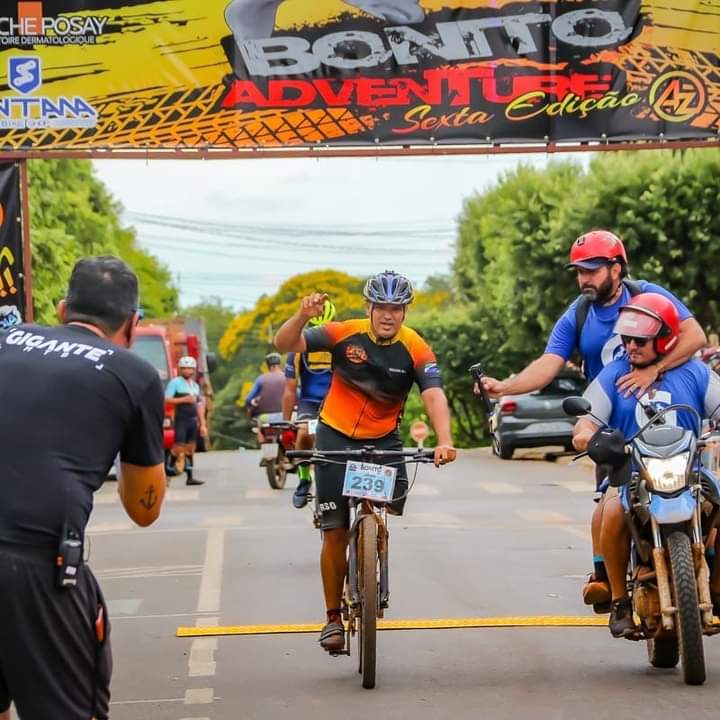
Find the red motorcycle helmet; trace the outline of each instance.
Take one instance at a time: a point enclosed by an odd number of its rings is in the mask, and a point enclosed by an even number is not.
[[[619,335],[642,338],[654,338],[654,348],[658,355],[666,355],[677,343],[680,330],[680,319],[677,309],[671,300],[658,293],[641,293],[632,298],[630,303],[622,307],[614,327],[614,332]]]
[[[611,232],[603,230],[595,230],[579,236],[574,242],[570,251],[570,261],[566,264],[566,268],[581,268],[589,270],[594,270],[617,262],[627,266],[627,255],[622,241]]]

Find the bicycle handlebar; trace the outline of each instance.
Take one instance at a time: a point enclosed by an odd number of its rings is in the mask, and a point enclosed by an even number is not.
[[[390,450],[378,449],[371,447],[358,449],[336,450],[327,451],[321,450],[293,450],[286,453],[287,457],[315,461],[334,458],[363,459],[370,460],[374,459],[397,458],[403,457],[418,462],[434,462],[434,450],[419,449],[411,450]]]

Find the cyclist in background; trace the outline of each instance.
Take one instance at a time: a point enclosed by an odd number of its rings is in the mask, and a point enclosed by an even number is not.
[[[276,352],[271,352],[265,356],[266,372],[258,376],[245,401],[245,408],[247,413],[257,424],[256,430],[258,442],[262,445],[264,438],[260,426],[264,420],[280,419],[282,412],[282,402],[285,385],[285,376],[282,366],[282,356]]]
[[[205,421],[204,401],[199,384],[194,380],[198,365],[192,356],[182,356],[178,362],[178,375],[168,383],[165,394],[166,402],[175,407],[175,420],[174,425],[175,437],[174,444],[170,452],[172,465],[166,469],[180,475],[186,471],[186,485],[201,485],[204,481],[193,477],[193,462],[198,434],[207,438],[207,429]]]
[[[321,404],[330,386],[332,375],[332,356],[328,351],[319,352],[288,353],[285,371],[286,382],[283,400],[283,419],[290,421],[294,407],[297,400],[296,420],[299,424],[295,449],[312,449],[315,437],[309,433],[307,421],[318,418]],[[303,463],[298,466],[299,482],[293,496],[293,506],[299,509],[307,504],[312,482],[309,465]],[[333,320],[336,314],[336,308],[330,300],[325,300],[322,314],[309,320],[308,325],[312,327],[319,327]]]
[[[297,312],[280,327],[273,341],[280,351],[305,352],[327,351],[332,354],[333,372],[331,385],[321,409],[315,445],[320,450],[360,449],[369,445],[377,449],[402,450],[403,446],[397,430],[403,406],[414,383],[418,383],[422,399],[439,440],[434,452],[436,465],[454,461],[456,454],[452,440],[449,408],[434,353],[418,333],[404,325],[407,307],[413,299],[413,288],[408,278],[388,270],[369,279],[363,290],[369,318],[328,323],[318,327],[304,329],[308,321],[324,313],[326,294],[315,293],[302,299]],[[344,580],[346,575],[349,520],[349,502],[342,492],[345,468],[341,465],[316,466],[315,475],[322,533],[321,570],[327,613],[327,622],[319,637],[324,650],[335,654],[344,648],[345,638],[340,606]],[[388,505],[388,513],[402,515],[408,483],[404,464],[399,464],[393,502]]]

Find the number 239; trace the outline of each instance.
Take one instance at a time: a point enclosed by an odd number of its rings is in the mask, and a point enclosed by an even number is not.
[[[379,478],[372,478],[360,476],[356,476],[352,478],[351,485],[352,489],[357,490],[373,491],[373,492],[378,493],[382,492],[384,488],[384,481]]]

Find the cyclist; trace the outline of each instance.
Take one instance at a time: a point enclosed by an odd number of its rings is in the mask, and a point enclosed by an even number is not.
[[[438,444],[435,450],[435,465],[454,461],[456,453],[452,441],[449,410],[436,360],[431,348],[415,331],[404,325],[407,307],[413,299],[413,287],[406,277],[387,270],[368,279],[363,292],[367,305],[367,319],[328,323],[319,327],[305,329],[306,322],[323,314],[327,295],[316,293],[303,298],[296,313],[280,327],[275,337],[275,345],[280,351],[305,352],[327,351],[332,353],[333,374],[330,388],[321,408],[315,446],[321,450],[340,450],[371,445],[379,449],[403,449],[397,430],[404,402],[414,383],[418,384],[425,407],[437,434]],[[315,473],[322,532],[321,569],[327,612],[327,622],[320,635],[321,646],[330,653],[343,650],[345,640],[340,608],[343,584],[346,573],[349,517],[348,499],[342,495],[344,468],[338,465],[317,466]],[[408,482],[403,465],[398,468],[394,502],[388,507],[391,514],[402,514]]]
[[[705,345],[705,334],[686,306],[677,298],[661,286],[645,281],[628,281],[628,258],[622,240],[609,231],[595,230],[579,236],[572,244],[569,261],[565,266],[576,271],[578,285],[581,292],[555,324],[543,354],[515,376],[502,381],[489,377],[483,383],[489,394],[494,397],[527,393],[545,387],[578,349],[587,379],[591,382],[607,364],[626,354],[621,340],[613,329],[621,308],[627,304],[633,295],[643,292],[659,293],[672,301],[679,313],[680,322],[677,343],[659,363],[641,367],[632,367],[623,375],[617,378],[618,391],[627,396],[631,393],[642,394],[665,370],[676,367],[692,357],[696,351]],[[610,591],[599,545],[599,532],[603,508],[602,499],[594,510],[592,528],[594,570],[583,590],[584,603],[600,606],[610,601]]]
[[[271,420],[280,418],[282,413],[282,400],[286,381],[282,366],[282,358],[279,353],[271,352],[265,356],[266,372],[257,377],[245,401],[245,408],[248,415],[256,421],[257,426],[255,430],[259,443],[263,444],[264,438],[259,426],[266,417]]]
[[[636,296],[620,312],[613,331],[621,337],[627,354],[607,365],[587,389],[584,396],[591,404],[593,414],[606,425],[621,430],[626,437],[633,435],[647,420],[644,406],[651,402],[661,406],[682,402],[694,407],[702,417],[720,417],[720,378],[697,358],[660,372],[645,393],[627,396],[619,390],[616,380],[633,369],[642,369],[662,363],[679,339],[680,318],[675,305],[662,294],[644,293]],[[600,547],[603,553],[612,592],[612,605],[609,627],[613,637],[622,637],[636,630],[626,586],[626,574],[630,550],[629,531],[624,519],[624,512],[629,509],[625,487],[619,497],[615,487],[607,490],[600,534]],[[578,451],[584,451],[600,425],[591,417],[580,417],[574,429],[573,442]],[[712,583],[712,594],[716,615],[720,609],[720,577],[717,540]],[[676,412],[676,424],[699,433],[695,417],[687,411]],[[665,422],[674,422],[668,413]]]
[[[186,471],[186,485],[200,485],[205,482],[193,477],[193,460],[198,436],[207,437],[207,430],[205,418],[204,401],[199,384],[194,379],[197,369],[196,359],[191,356],[182,356],[178,362],[178,375],[168,383],[165,394],[166,402],[175,407],[174,431],[175,435],[174,444],[170,452],[170,462],[167,470],[172,474],[181,474]]]
[[[297,353],[288,353],[285,371],[286,382],[283,400],[283,417],[286,421],[291,419],[293,409],[297,400],[296,421],[313,420],[318,417],[320,406],[329,388],[332,375],[332,358],[329,352]],[[308,464],[299,464],[298,469],[299,482],[293,496],[293,504],[298,510],[307,504],[312,481]],[[336,308],[330,300],[325,300],[322,315],[310,319],[309,323],[310,327],[318,327],[333,320],[336,314]],[[307,423],[299,425],[295,449],[311,449],[313,445],[313,436],[309,434]]]

